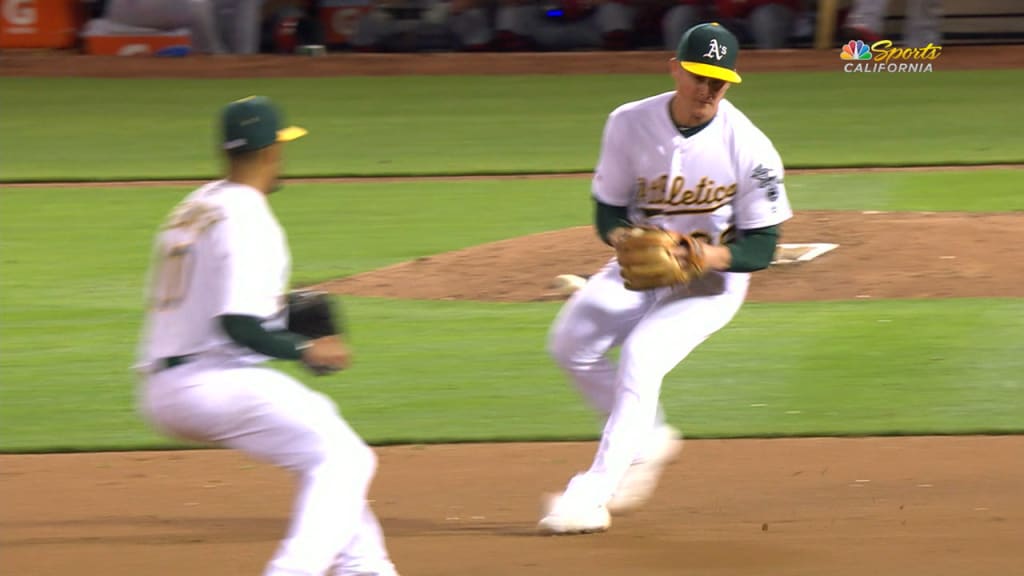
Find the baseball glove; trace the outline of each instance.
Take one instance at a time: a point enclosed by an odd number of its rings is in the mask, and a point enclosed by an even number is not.
[[[703,250],[699,241],[691,236],[655,228],[635,227],[615,245],[617,259],[620,265],[624,284],[627,289],[639,291],[661,287],[687,283],[703,274],[705,269],[705,262]]]
[[[311,340],[339,334],[339,319],[328,295],[324,292],[305,290],[293,290],[287,294],[288,310],[288,319],[287,330]],[[337,371],[330,367],[310,365],[306,360],[301,361],[311,372],[317,375],[324,375]]]

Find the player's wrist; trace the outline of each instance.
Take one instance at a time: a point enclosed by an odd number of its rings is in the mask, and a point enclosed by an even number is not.
[[[630,233],[630,227],[622,226],[611,229],[607,235],[606,239],[611,246],[614,246],[620,242]]]
[[[732,252],[728,245],[724,246],[713,245],[702,243],[704,252],[705,260],[707,267],[712,269],[724,271],[730,269],[732,262]]]

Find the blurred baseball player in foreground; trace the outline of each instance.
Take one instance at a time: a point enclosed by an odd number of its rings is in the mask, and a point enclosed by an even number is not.
[[[549,498],[538,528],[543,533],[563,534],[597,532],[610,528],[611,513],[624,512],[643,504],[652,493],[662,469],[682,447],[678,431],[667,424],[658,401],[663,377],[711,335],[728,324],[740,308],[747,294],[750,272],[769,267],[779,238],[779,225],[792,216],[783,181],[783,164],[771,141],[724,96],[730,85],[742,82],[736,70],[738,40],[723,26],[712,23],[694,26],[683,34],[669,68],[676,90],[620,106],[608,116],[591,190],[596,206],[596,229],[603,240],[616,249],[616,256],[567,301],[551,328],[549,348],[555,360],[606,423],[596,456],[588,471],[573,476],[564,492]],[[614,346],[621,347],[617,364],[607,355]]]
[[[338,576],[395,576],[379,525],[365,498],[376,467],[376,456],[340,416],[333,402],[287,375],[261,365],[271,358],[300,361],[318,374],[346,368],[351,356],[326,307],[315,311],[321,324],[314,332],[298,325],[302,294],[287,291],[291,258],[285,234],[268,204],[268,195],[277,189],[284,143],[307,134],[301,127],[282,127],[277,109],[266,97],[252,97],[227,104],[222,113],[222,145],[227,157],[228,177],[197,189],[176,206],[157,234],[149,280],[147,312],[137,367],[144,376],[139,398],[141,412],[158,430],[177,438],[226,446],[292,471],[299,479],[299,491],[289,532],[264,572],[265,576],[320,576],[329,572]]]

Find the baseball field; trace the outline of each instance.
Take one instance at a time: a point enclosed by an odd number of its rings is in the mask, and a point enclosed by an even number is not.
[[[132,359],[142,313],[143,280],[153,233],[165,213],[200,182],[218,177],[214,116],[225,101],[266,93],[311,135],[286,147],[286,186],[270,200],[290,239],[295,284],[330,289],[347,312],[356,364],[343,374],[317,379],[283,363],[280,367],[336,400],[346,419],[378,451],[380,466],[371,496],[402,575],[609,575],[1004,575],[1024,572],[1024,355],[1024,114],[1024,46],[948,47],[929,73],[845,74],[837,51],[746,52],[739,61],[745,80],[727,95],[772,138],[788,168],[785,182],[797,216],[783,227],[783,242],[839,245],[811,261],[776,265],[755,275],[749,301],[731,324],[699,348],[665,380],[662,397],[670,421],[688,436],[681,458],[669,467],[653,501],[600,535],[536,537],[540,497],[589,464],[599,432],[595,420],[544,352],[547,330],[564,297],[552,291],[556,274],[591,275],[612,255],[590,229],[589,179],[606,114],[620,103],[671,89],[665,54],[334,55],[321,58],[111,59],[49,54],[3,54],[0,66],[0,574],[257,575],[285,531],[294,487],[286,473],[228,451],[174,443],[150,431],[135,413]]]

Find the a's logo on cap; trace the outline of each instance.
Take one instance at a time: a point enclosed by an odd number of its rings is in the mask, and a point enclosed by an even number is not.
[[[708,51],[701,56],[707,58],[713,57],[717,60],[721,60],[727,53],[727,47],[719,45],[718,40],[714,38],[710,40]]]

